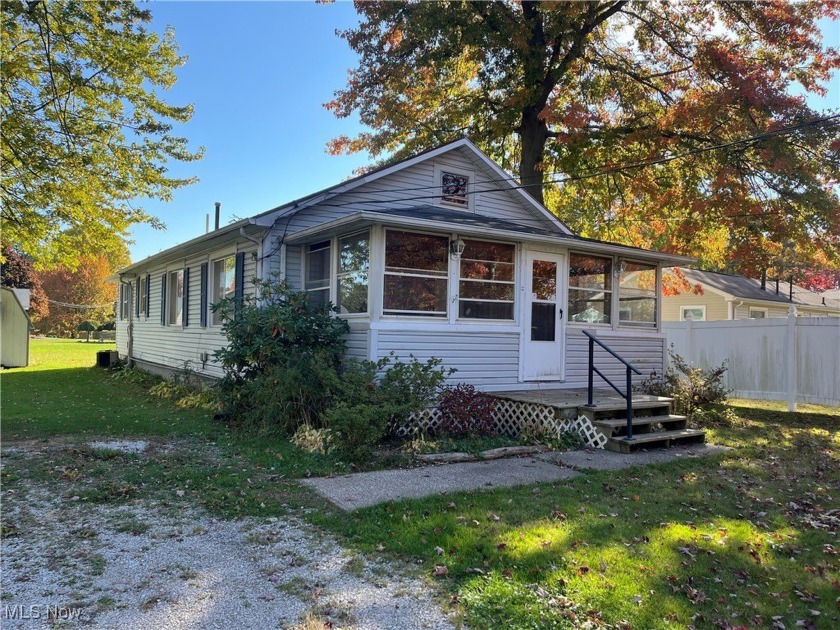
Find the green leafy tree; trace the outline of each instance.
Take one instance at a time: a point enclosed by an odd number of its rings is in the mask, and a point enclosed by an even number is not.
[[[840,170],[840,141],[836,121],[811,122],[826,115],[807,106],[807,94],[825,95],[825,84],[840,65],[839,51],[824,47],[818,21],[840,16],[837,2],[693,2],[596,0],[583,2],[419,2],[356,2],[361,24],[341,33],[359,57],[359,64],[327,107],[341,118],[357,113],[369,131],[331,141],[331,152],[368,151],[395,160],[467,134],[521,181],[527,190],[583,235],[698,256],[707,266],[720,267],[735,259],[744,273],[770,267],[782,244],[789,241],[816,266],[840,266],[840,218],[837,183]],[[761,135],[761,141],[736,142]]]
[[[186,61],[179,53],[171,29],[161,36],[147,29],[152,13],[132,2],[32,1],[9,0],[2,3],[2,81],[0,88],[2,178],[0,186],[4,240],[36,258],[42,268],[60,264],[73,269],[82,256],[98,254],[126,236],[129,226],[145,222],[161,228],[161,223],[130,202],[139,196],[170,200],[172,191],[196,180],[170,177],[166,165],[168,161],[190,161],[200,158],[204,150],[190,151],[186,139],[172,135],[173,125],[190,120],[193,106],[171,106],[158,94],[175,84],[175,70]]]

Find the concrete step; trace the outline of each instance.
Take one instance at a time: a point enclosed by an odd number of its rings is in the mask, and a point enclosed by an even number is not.
[[[661,424],[665,430],[670,431],[677,429],[685,429],[688,424],[688,419],[684,416],[676,416],[672,414],[667,415],[645,416],[633,416],[633,434],[637,433],[644,434],[653,432],[654,425]],[[627,418],[601,418],[592,422],[606,437],[621,436],[627,433]]]
[[[697,429],[681,429],[669,431],[662,431],[636,435],[630,441],[622,437],[610,437],[605,447],[608,450],[625,453],[629,453],[640,448],[663,447],[670,447],[674,442],[687,443],[705,443],[705,431]]]

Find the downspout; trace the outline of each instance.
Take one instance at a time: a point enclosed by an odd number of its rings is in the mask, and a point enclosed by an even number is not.
[[[730,319],[735,321],[736,317],[737,308],[743,305],[744,304],[743,300],[741,300],[736,304],[734,304],[734,300],[730,302],[731,311],[731,315]]]
[[[256,271],[257,279],[262,280],[263,259],[262,261],[263,240],[259,239],[250,236],[245,233],[245,225],[239,228],[240,236],[245,239],[257,245],[257,256],[256,260],[257,264]]]
[[[133,325],[134,305],[133,303],[135,298],[131,283],[131,280],[139,278],[134,274],[133,276],[129,277],[129,281],[125,282],[121,276],[120,279],[120,284],[124,287],[124,291],[129,289],[131,298],[129,305],[128,312],[127,341],[127,352],[126,359],[128,367],[130,368],[134,366],[133,354]],[[122,304],[120,304],[120,308],[122,308]]]

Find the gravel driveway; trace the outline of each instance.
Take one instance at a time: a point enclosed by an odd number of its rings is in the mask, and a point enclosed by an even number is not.
[[[59,498],[42,488],[29,487],[24,500],[6,489],[3,503],[4,519],[15,524],[16,530],[4,538],[2,552],[2,609],[0,623],[4,629],[50,627],[57,621],[69,627],[145,629],[176,628],[356,628],[360,629],[421,628],[453,628],[451,622],[432,599],[429,588],[416,578],[407,577],[387,563],[349,554],[328,536],[293,517],[219,521],[198,511],[139,501],[117,505],[97,505]]]

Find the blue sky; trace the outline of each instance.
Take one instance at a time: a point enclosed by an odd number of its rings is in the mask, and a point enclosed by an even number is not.
[[[175,129],[177,134],[189,138],[192,148],[206,147],[205,157],[197,162],[170,165],[173,176],[199,176],[198,184],[177,190],[169,204],[145,199],[140,205],[167,225],[165,232],[143,225],[133,228],[130,249],[134,261],[204,233],[206,213],[213,213],[215,200],[222,202],[222,225],[235,216],[244,218],[345,179],[357,168],[370,162],[368,155],[332,156],[326,153],[326,143],[336,135],[358,133],[360,126],[354,119],[339,120],[322,106],[345,83],[348,69],[355,66],[356,57],[345,41],[335,35],[335,30],[351,27],[359,21],[351,3],[324,5],[308,2],[155,2],[148,5],[153,15],[153,28],[160,32],[172,25],[181,53],[189,56],[188,63],[177,71],[178,83],[163,95],[168,103],[196,105],[192,121]]]
[[[163,95],[170,104],[195,104],[194,118],[174,131],[190,139],[192,147],[205,146],[206,156],[198,162],[171,165],[171,174],[181,177],[199,176],[199,183],[176,191],[171,203],[143,200],[141,206],[166,224],[165,232],[141,224],[132,230],[131,256],[135,261],[204,233],[206,213],[213,213],[215,200],[222,202],[222,225],[234,217],[247,217],[346,179],[355,169],[370,162],[369,155],[333,156],[326,153],[326,143],[339,134],[354,136],[361,128],[354,118],[338,120],[322,106],[345,83],[348,70],[356,66],[356,57],[345,41],[336,36],[335,30],[352,27],[359,21],[350,2],[321,5],[309,0],[302,2],[150,2],[154,29],[160,32],[172,25],[181,53],[190,57],[186,65],[178,70],[178,83]],[[827,98],[811,100],[815,107],[840,107],[840,75],[834,75]],[[827,44],[840,48],[840,27],[826,22],[823,26]]]

